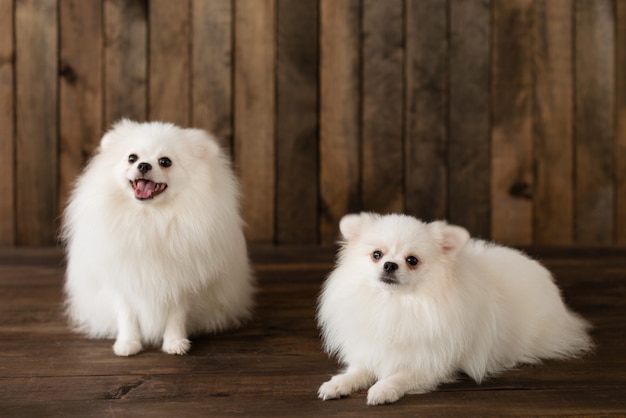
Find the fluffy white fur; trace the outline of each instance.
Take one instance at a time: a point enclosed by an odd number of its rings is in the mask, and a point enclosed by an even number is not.
[[[145,345],[160,345],[164,353],[185,354],[190,348],[189,335],[212,332],[236,325],[249,316],[254,288],[240,216],[238,184],[228,160],[214,139],[202,130],[180,128],[166,123],[138,123],[122,119],[102,139],[99,148],[77,182],[64,215],[63,236],[67,250],[67,268],[65,290],[69,317],[78,330],[93,338],[116,338],[113,350],[119,357],[139,353]],[[133,183],[142,176],[142,191],[135,193]],[[151,169],[143,173],[138,169],[140,163],[149,163]]]
[[[427,224],[406,215],[380,215],[364,213],[358,215],[347,215],[341,220],[340,229],[344,239],[336,267],[325,283],[319,300],[318,321],[326,350],[346,366],[344,371],[320,386],[319,397],[324,400],[338,398],[369,387],[366,403],[373,405],[394,402],[407,393],[423,393],[435,389],[438,384],[453,380],[458,371],[463,371],[478,383],[487,376],[520,363],[535,363],[543,359],[572,357],[589,350],[593,345],[587,333],[588,323],[566,308],[550,273],[543,266],[516,250],[470,238],[469,233],[463,228],[440,221]],[[385,263],[396,263],[397,269],[390,273],[385,272]],[[387,264],[387,270],[394,270],[393,264]]]

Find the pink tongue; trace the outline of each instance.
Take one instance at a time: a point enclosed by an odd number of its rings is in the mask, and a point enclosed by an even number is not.
[[[138,179],[134,190],[136,198],[142,199],[146,199],[151,197],[155,190],[156,183],[148,180],[142,179]]]

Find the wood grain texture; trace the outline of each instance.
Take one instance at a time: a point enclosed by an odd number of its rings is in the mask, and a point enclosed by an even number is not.
[[[535,2],[534,29],[534,126],[535,172],[536,176],[534,191],[534,242],[540,244],[567,244],[573,242],[574,211],[573,206],[573,111],[574,107],[573,90],[573,40],[572,36],[573,6],[569,0],[541,0]]]
[[[143,121],[147,119],[147,96],[148,34],[147,29],[148,21],[147,0],[104,0],[105,63],[104,104],[104,125],[107,129],[114,122],[123,117]]]
[[[546,252],[533,252],[554,274],[568,305],[594,324],[593,336],[598,348],[592,355],[577,360],[547,361],[540,365],[518,367],[478,384],[463,376],[456,382],[442,385],[435,392],[407,395],[392,406],[366,407],[366,391],[361,391],[340,400],[323,402],[315,395],[319,385],[339,369],[337,362],[323,353],[315,320],[316,299],[324,276],[332,267],[333,253],[310,247],[257,249],[254,245],[251,250],[255,270],[261,285],[253,320],[238,329],[212,335],[192,337],[192,348],[187,356],[166,355],[153,347],[131,358],[118,358],[111,351],[112,340],[91,340],[72,332],[61,312],[63,273],[61,253],[37,249],[0,251],[0,363],[2,367],[0,402],[3,417],[25,417],[90,415],[170,417],[174,416],[373,417],[457,416],[470,417],[499,416],[625,416],[626,360],[624,356],[626,309],[623,279],[626,275],[626,254],[623,249],[592,251],[562,247]]]
[[[233,146],[233,90],[232,86],[233,74],[233,9],[232,0],[191,0],[192,14],[192,65],[191,93],[193,126],[206,130],[214,134],[223,147],[231,151]]]
[[[164,0],[0,0],[0,246],[52,241],[72,182],[104,131],[120,118],[163,119],[211,131],[231,156],[242,181],[249,237],[260,242],[286,244],[332,244],[338,237],[338,222],[346,213],[364,210],[403,211],[428,219],[445,217],[468,228],[473,235],[518,244],[626,244],[626,0],[183,0],[179,2]],[[58,17],[31,18],[47,8]]]
[[[320,240],[322,244],[330,244],[338,238],[338,224],[341,217],[347,213],[357,211],[361,209],[360,184],[360,157],[361,153],[360,140],[360,44],[359,40],[360,28],[360,3],[356,0],[350,0],[338,2],[334,0],[320,0],[320,172],[320,193],[321,199],[320,222]]]
[[[447,37],[448,30],[447,23],[448,10],[446,1],[441,0],[415,1],[407,1],[406,20],[406,133],[405,137],[406,205],[407,212],[425,220],[446,219],[448,174],[447,167],[447,117],[448,71],[449,55]]]
[[[57,86],[58,68],[58,5],[56,0],[23,0],[15,3],[15,30],[17,55],[15,71],[16,83],[16,183],[20,187],[16,187],[16,241],[18,245],[52,245],[55,241],[58,206],[57,202],[58,192],[58,90]]]
[[[243,0],[235,2],[235,40],[234,95],[235,117],[234,123],[235,143],[234,151],[236,166],[243,188],[243,216],[248,225],[247,238],[254,242],[273,242],[275,235],[275,98],[275,53],[276,17],[275,2],[271,0]]]
[[[3,196],[0,200],[0,247],[7,247],[15,245],[15,136],[14,72],[14,0],[0,0],[0,196]]]
[[[615,69],[615,28],[613,16],[614,9],[612,0],[583,0],[575,2],[575,91],[575,212],[576,216],[575,231],[576,242],[589,244],[610,243],[614,238],[615,203],[614,196],[614,173]]]
[[[384,213],[393,212],[402,212],[404,208],[403,138],[404,84],[404,32],[404,15],[403,0],[391,0],[382,2],[375,0],[365,0],[363,4],[362,31],[362,168],[361,188],[362,206],[368,210]]]
[[[103,133],[103,93],[102,89],[103,77],[103,25],[102,0],[63,0],[60,4],[60,71],[59,96],[59,213],[61,213],[67,202],[73,182],[86,162],[97,146]]]
[[[485,238],[490,236],[490,143],[489,130],[490,118],[489,95],[490,22],[491,12],[489,0],[472,0],[449,3],[450,27],[450,51],[448,112],[449,116],[448,139],[448,219],[452,222],[466,227],[472,235]]]
[[[622,0],[616,2],[616,39],[615,43],[616,53],[616,87],[615,91],[616,97],[616,162],[616,241],[621,244],[626,244],[626,1]]]
[[[148,66],[149,70],[148,111],[149,119],[170,122],[183,127],[188,127],[190,123],[190,41],[189,37],[190,27],[190,0],[179,0],[175,2],[168,0],[151,0],[149,10],[149,62]]]
[[[493,52],[491,94],[492,121],[491,132],[491,230],[493,239],[508,244],[527,244],[532,242],[533,236],[532,224],[533,218],[532,202],[534,190],[533,165],[533,95],[532,34],[533,0],[493,0]]]
[[[319,66],[318,49],[319,32],[318,23],[318,0],[302,0],[295,2],[288,0],[278,0],[277,5],[277,86],[277,120],[276,124],[277,148],[277,172],[276,195],[277,243],[282,244],[316,244],[318,240],[317,218],[318,210],[318,131],[319,83],[318,70]]]

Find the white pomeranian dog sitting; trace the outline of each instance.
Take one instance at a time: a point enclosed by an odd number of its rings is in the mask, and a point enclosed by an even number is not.
[[[67,310],[72,323],[80,331],[93,338],[116,338],[113,349],[118,356],[135,355],[146,345],[160,345],[164,353],[186,354],[190,347],[189,335],[213,332],[236,325],[249,316],[254,288],[239,210],[239,187],[228,160],[214,139],[202,130],[181,128],[165,123],[138,123],[122,119],[102,138],[99,148],[77,181],[64,215],[63,233],[67,254],[67,269],[65,287]]]
[[[319,300],[318,319],[326,351],[337,357],[346,369],[319,387],[319,397],[324,400],[338,398],[369,387],[366,402],[371,405],[395,402],[407,393],[424,393],[435,389],[439,383],[452,381],[458,372],[462,371],[478,382],[487,376],[522,363],[537,363],[540,359],[573,357],[591,349],[592,343],[587,333],[588,323],[566,308],[550,273],[542,265],[515,250],[471,238],[463,227],[449,225],[442,221],[425,223],[406,215],[380,215],[363,213],[345,216],[339,224],[343,239],[337,266],[325,283]]]

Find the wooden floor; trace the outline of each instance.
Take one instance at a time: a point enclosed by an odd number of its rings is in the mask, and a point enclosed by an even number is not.
[[[111,350],[112,341],[88,340],[69,331],[61,312],[62,258],[57,250],[0,250],[0,417],[116,416],[176,417],[193,416],[339,416],[352,417],[375,416],[495,416],[566,415],[626,416],[626,250],[531,250],[553,271],[569,305],[595,324],[596,354],[572,361],[549,361],[540,366],[522,367],[479,385],[465,378],[429,394],[406,396],[395,404],[378,407],[366,407],[364,392],[341,400],[321,402],[316,396],[317,387],[336,371],[337,365],[322,352],[314,318],[316,298],[321,284],[332,265],[333,253],[329,250],[254,248],[252,254],[260,284],[255,320],[238,330],[194,339],[191,353],[186,356],[171,356],[152,349],[130,358],[117,358]]]

